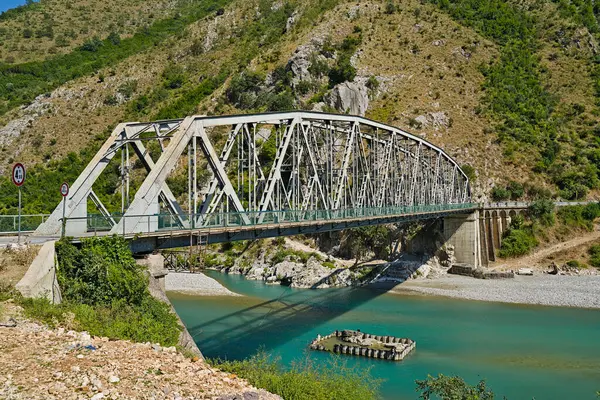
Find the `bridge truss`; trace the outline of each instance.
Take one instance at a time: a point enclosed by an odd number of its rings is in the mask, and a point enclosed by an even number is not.
[[[190,229],[222,224],[257,225],[284,220],[307,221],[318,213],[326,218],[341,210],[353,210],[356,216],[365,210],[379,210],[383,213],[404,207],[462,204],[471,202],[468,178],[453,159],[442,150],[423,139],[396,128],[359,117],[298,111],[293,112],[229,116],[195,116],[177,120],[119,124],[73,185],[66,202],[66,229],[68,235],[78,236],[90,230],[89,204],[95,205],[109,232],[127,234],[158,230],[165,225],[165,216],[169,216],[167,225]],[[117,214],[109,212],[93,189],[94,184],[115,157],[120,158],[119,177],[121,212]],[[50,217],[35,233],[39,235],[55,235],[61,232],[63,205],[59,205]],[[148,174],[132,195],[131,181],[135,165]],[[186,175],[187,190],[174,191],[169,187],[174,175]]]

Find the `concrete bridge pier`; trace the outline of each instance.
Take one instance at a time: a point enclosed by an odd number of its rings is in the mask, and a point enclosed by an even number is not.
[[[526,208],[491,207],[481,209],[469,214],[457,214],[444,217],[444,235],[446,243],[454,246],[457,262],[467,264],[476,267],[488,265],[490,261],[496,261],[497,253],[501,246],[503,234],[509,229],[511,221],[515,216],[526,212]]]
[[[481,241],[480,216],[480,211],[477,210],[469,214],[456,214],[445,217],[443,221],[443,232],[446,240],[446,244],[454,247],[456,262],[467,264],[477,268],[487,264],[487,257],[483,256]]]

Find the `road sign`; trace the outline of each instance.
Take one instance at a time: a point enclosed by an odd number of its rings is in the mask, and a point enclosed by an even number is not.
[[[25,181],[26,173],[25,167],[20,163],[18,163],[13,166],[12,177],[13,183],[17,186],[22,186]]]
[[[69,193],[69,187],[68,183],[64,182],[61,186],[60,188],[60,192],[63,197],[66,197]]]

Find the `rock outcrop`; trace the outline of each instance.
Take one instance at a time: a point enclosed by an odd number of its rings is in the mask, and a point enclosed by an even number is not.
[[[420,124],[421,128],[426,128],[430,127],[436,130],[445,129],[449,127],[451,123],[450,119],[445,112],[432,112],[416,117],[415,120]]]
[[[342,113],[347,113],[354,115],[364,116],[369,105],[369,96],[368,89],[364,82],[346,82],[336,85],[324,98],[326,104],[331,107]]]

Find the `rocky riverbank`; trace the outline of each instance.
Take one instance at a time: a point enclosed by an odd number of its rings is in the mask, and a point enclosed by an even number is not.
[[[99,337],[91,337],[85,332],[68,331],[62,328],[50,329],[20,317],[19,308],[11,303],[1,303],[3,312],[2,322],[11,316],[16,320],[16,327],[0,327],[0,398],[5,399],[179,399],[218,399],[225,400],[240,399],[275,400],[281,397],[253,387],[235,375],[218,371],[201,360],[187,358],[174,348],[163,348],[159,345],[148,343],[142,344]]]
[[[297,288],[308,288],[317,289],[335,287],[360,286],[378,280],[387,280],[402,281],[410,279],[433,277],[446,273],[451,263],[453,256],[451,248],[441,254],[418,256],[405,256],[393,262],[378,261],[356,264],[354,260],[349,260],[335,257],[293,240],[285,239],[284,244],[269,246],[262,242],[257,242],[239,252],[230,250],[212,255],[208,267],[224,273],[240,274],[251,280],[262,280],[269,284],[279,284]]]

